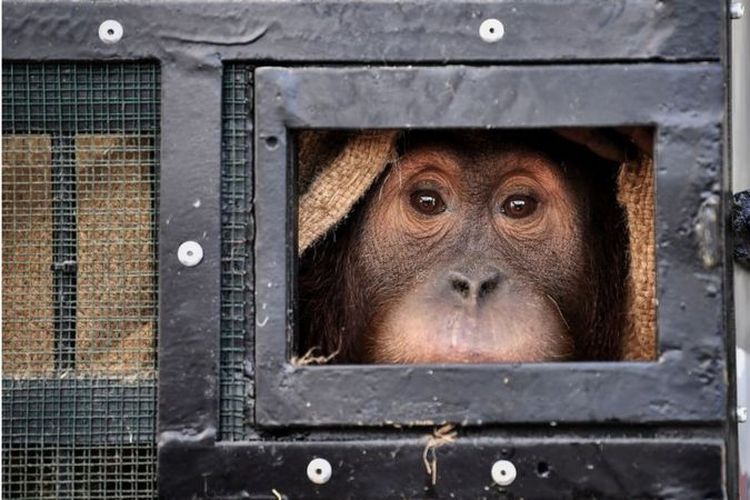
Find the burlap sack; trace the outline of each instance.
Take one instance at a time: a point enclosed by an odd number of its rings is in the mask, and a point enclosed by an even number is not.
[[[2,347],[3,375],[12,377],[44,376],[54,371],[54,338],[53,277],[51,270],[53,263],[53,225],[51,167],[51,138],[46,135],[8,135],[2,137],[2,243],[3,247],[2,268]]]
[[[366,192],[377,177],[396,156],[395,147],[396,131],[378,131],[350,135],[344,139],[331,133],[305,132],[298,135],[298,189],[300,193],[298,220],[298,254],[302,253],[346,217],[353,206]],[[624,337],[623,354],[625,360],[653,360],[656,356],[655,266],[653,169],[650,152],[645,152],[639,161],[628,161],[621,165],[618,181],[618,199],[626,213],[629,231],[629,250],[630,269],[627,294],[629,321]],[[610,145],[599,134],[586,134],[591,141],[598,141],[589,145],[595,151]]]
[[[656,358],[656,304],[655,271],[654,188],[653,161],[651,155],[643,154],[639,161],[626,162],[621,166],[618,181],[618,200],[625,210],[628,221],[629,236],[629,259],[628,300],[629,324],[625,336],[623,350],[624,360],[652,360]]]
[[[75,138],[77,252],[75,373],[70,376],[152,376],[155,368],[156,276],[155,246],[153,220],[154,203],[153,140],[126,136],[80,135]],[[3,225],[2,293],[3,313],[3,375],[19,377],[49,376],[55,369],[53,234],[52,150],[50,136],[3,136]]]
[[[77,212],[78,260],[77,293],[76,372],[89,375],[148,376],[154,372],[156,305],[156,259],[153,221],[154,203],[153,139],[118,135],[79,135],[76,139]]]
[[[338,147],[332,152],[325,147],[325,138],[332,139],[331,135],[324,135],[317,140],[312,134],[301,134],[298,139],[300,192],[298,212],[298,249],[300,254],[318,239],[347,216],[356,202],[368,189],[390,161],[395,158],[395,139],[398,133],[394,131],[380,131],[352,135],[344,146],[337,141]]]

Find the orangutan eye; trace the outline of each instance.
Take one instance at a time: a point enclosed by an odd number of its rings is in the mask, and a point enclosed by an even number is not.
[[[536,210],[538,203],[533,197],[527,195],[515,194],[506,198],[501,207],[501,212],[507,217],[516,219],[528,217],[533,214]]]
[[[410,204],[416,211],[424,215],[434,216],[440,214],[446,210],[445,202],[437,191],[426,189],[422,189],[414,192],[410,195]]]

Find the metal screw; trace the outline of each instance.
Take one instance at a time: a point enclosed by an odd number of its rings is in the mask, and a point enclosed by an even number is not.
[[[315,458],[308,463],[307,470],[307,475],[311,482],[318,484],[324,484],[329,481],[332,475],[332,468],[330,463],[326,459],[320,458]]]
[[[740,423],[745,423],[748,419],[748,408],[743,406],[741,406],[736,409],[737,421]]]
[[[200,244],[194,241],[185,241],[179,246],[177,254],[178,259],[185,267],[195,267],[202,261],[203,255],[203,250]]]
[[[517,474],[516,468],[512,462],[505,460],[498,460],[492,465],[491,474],[492,478],[495,483],[501,486],[508,486],[515,481]]]
[[[499,19],[489,18],[482,22],[479,29],[479,33],[482,40],[488,43],[494,43],[500,41],[504,35],[504,25]]]
[[[102,22],[99,27],[98,34],[101,41],[108,44],[113,44],[118,42],[122,38],[124,31],[123,26],[118,21],[109,19]]]
[[[744,5],[741,1],[732,2],[730,9],[730,13],[731,19],[741,19],[744,15]]]

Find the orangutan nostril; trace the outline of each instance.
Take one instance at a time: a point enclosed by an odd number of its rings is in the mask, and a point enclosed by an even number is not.
[[[480,285],[478,293],[478,297],[481,298],[485,297],[491,294],[499,286],[500,277],[498,273],[494,273],[491,277],[487,279]]]
[[[468,298],[471,288],[469,282],[465,278],[455,277],[455,276],[451,278],[450,283],[452,290],[458,293],[462,298]]]

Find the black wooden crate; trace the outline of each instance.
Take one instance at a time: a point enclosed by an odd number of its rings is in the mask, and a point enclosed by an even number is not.
[[[211,497],[496,498],[733,498],[736,485],[731,284],[724,228],[727,193],[725,89],[726,5],[701,1],[597,0],[474,2],[420,0],[404,2],[262,1],[220,2],[4,2],[4,61],[150,61],[160,66],[158,273],[159,320],[158,405],[159,492],[165,498]],[[472,366],[291,366],[287,353],[295,251],[289,137],[297,129],[599,127],[646,125],[656,129],[656,215],[659,358],[656,362]],[[710,247],[717,260],[706,268],[690,228],[707,195],[717,198],[715,240]],[[457,441],[430,451],[439,463],[438,481],[433,485],[421,458],[436,425],[459,424]],[[519,478],[505,489],[493,484],[489,468],[500,458],[515,462]],[[308,480],[304,469],[313,457],[327,458],[333,466],[332,480],[319,487]],[[205,253],[201,265],[187,269],[175,258],[178,246],[189,239],[200,243]],[[498,43],[486,43],[479,35],[479,25],[487,18],[501,19],[506,33]],[[97,33],[104,20],[117,20],[125,30],[121,40],[106,44]],[[455,87],[446,101],[433,88],[447,82]]]

